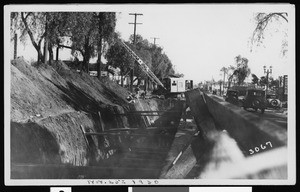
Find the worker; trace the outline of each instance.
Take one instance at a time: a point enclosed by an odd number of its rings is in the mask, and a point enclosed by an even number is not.
[[[135,88],[136,96],[138,99],[140,96],[140,88],[138,87]]]

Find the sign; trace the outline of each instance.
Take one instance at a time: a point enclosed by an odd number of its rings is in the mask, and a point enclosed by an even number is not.
[[[287,75],[285,75],[283,76],[283,80],[284,94],[286,94],[287,96],[288,92],[288,79]]]
[[[106,71],[101,71],[101,77],[103,77],[108,76],[108,72]]]
[[[96,71],[89,71],[90,76],[97,76],[98,72]]]

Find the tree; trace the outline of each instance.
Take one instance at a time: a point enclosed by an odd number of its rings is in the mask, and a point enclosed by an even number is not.
[[[268,85],[268,81],[266,77],[267,76],[262,76],[259,81],[259,85],[262,86],[267,86]]]
[[[96,13],[90,12],[66,12],[63,19],[64,21],[61,26],[61,34],[60,39],[57,39],[58,48],[60,47],[67,48],[71,49],[73,55],[78,53],[78,52],[82,55],[83,59],[82,66],[82,70],[89,71],[88,66],[89,68],[89,62],[90,58],[96,56],[97,52],[96,50],[97,46],[97,20]],[[72,45],[65,45],[66,42],[70,42]]]
[[[134,46],[128,42],[125,42],[130,49],[143,60],[143,61],[149,68],[159,79],[163,79],[169,75],[173,75],[175,72],[172,64],[170,60],[166,54],[162,52],[162,48],[156,46],[152,46],[148,41],[138,34],[136,37],[136,46]],[[147,80],[147,74],[142,70],[140,65],[135,63],[133,59],[127,51],[119,44],[114,43],[108,50],[106,56],[109,65],[113,65],[115,67],[119,67],[123,74],[127,73],[130,68],[134,68],[135,73],[136,77],[133,82],[137,80],[139,85],[142,79]],[[131,35],[130,40],[134,39]],[[114,39],[117,39],[117,33]]]
[[[79,12],[77,13],[73,13],[69,19],[69,24],[73,26],[70,27],[71,31],[71,34],[70,39],[72,43],[72,49],[74,54],[76,49],[77,50],[82,54],[83,58],[83,65],[82,67],[84,71],[88,72],[89,70],[89,62],[90,58],[96,56],[97,52],[96,48],[97,46],[97,18],[95,13],[87,12]]]
[[[25,43],[27,39],[27,35],[28,35],[32,44],[37,52],[37,63],[44,62],[43,55],[41,48],[41,44],[46,34],[45,26],[46,22],[46,14],[48,13],[36,12],[23,12],[19,13],[15,12],[11,14],[11,20],[13,24],[10,26],[13,28],[12,31],[20,30],[21,34],[20,38],[21,42]]]
[[[62,41],[64,36],[68,35],[68,29],[70,28],[66,28],[66,19],[70,13],[68,12],[48,12],[46,16],[46,30],[45,41],[48,42],[44,45],[48,44],[49,60],[50,65],[53,59],[53,47],[55,46],[57,47],[56,56],[56,60],[58,60],[58,54],[59,45]]]
[[[232,65],[231,65],[227,68],[228,78],[228,89],[230,89],[231,85],[231,83],[233,79],[237,73],[236,67],[235,67]]]
[[[237,67],[235,74],[237,78],[237,81],[238,85],[241,85],[244,81],[247,76],[251,73],[250,68],[248,68],[248,59],[243,57],[240,56],[242,55],[239,55],[235,57],[235,60]]]
[[[164,50],[160,47],[156,46],[151,46],[152,60],[152,70],[157,77],[161,79],[162,79],[170,75],[174,75],[175,73],[172,62],[171,61],[166,54],[162,52]]]
[[[273,21],[277,21],[275,22],[280,23],[280,21],[283,21],[284,23],[288,23],[288,14],[285,12],[275,12],[271,13],[257,13],[255,17],[256,25],[256,27],[254,31],[253,32],[251,39],[251,44],[252,46],[256,44],[258,46],[262,44],[264,39],[265,39],[265,34],[267,26],[269,26]],[[288,46],[287,35],[287,28],[284,32],[284,37],[282,41],[282,52],[283,56],[285,56],[287,51]]]
[[[222,81],[223,85],[223,91],[224,93],[225,85],[225,76],[228,72],[228,68],[224,67],[223,66],[220,70],[222,73],[223,71],[223,83]]]
[[[257,85],[259,84],[259,78],[254,74],[252,74],[252,84]]]
[[[274,90],[275,88],[276,90],[279,86],[279,79],[275,79],[272,77],[270,77],[269,80],[269,87]]]
[[[22,43],[26,43],[28,36],[32,44],[36,50],[38,55],[37,60],[39,62],[45,62],[46,50],[49,49],[50,53],[50,61],[53,57],[52,48],[53,39],[57,38],[57,27],[61,18],[58,17],[64,13],[53,12],[12,12],[11,15],[11,33],[15,33],[18,29],[21,33],[20,39]],[[44,46],[44,51],[41,50],[42,46],[42,42],[44,39],[45,45],[49,44],[49,47]]]
[[[175,72],[173,68],[173,66],[170,60],[166,54],[164,53],[162,48],[157,46],[152,46],[147,39],[142,39],[144,38],[140,35],[136,35],[136,44],[134,48],[132,45],[129,45],[134,52],[143,60],[150,69],[159,79],[163,79],[169,75],[173,75]],[[139,80],[146,77],[144,73],[141,70],[138,65],[134,65],[135,74]],[[133,39],[133,35],[130,36],[130,40],[132,43]]]
[[[118,67],[120,69],[121,81],[121,86],[123,86],[123,78],[126,73],[130,70],[130,63],[132,62],[132,58],[130,55],[123,46],[118,43],[114,43],[116,44],[111,45],[108,50],[105,57],[106,57],[107,61],[107,65],[110,65],[114,67]]]
[[[98,77],[100,80],[101,74],[100,76],[101,70],[100,66],[101,64],[101,59],[103,47],[103,40],[107,42],[112,40],[114,38],[114,34],[116,23],[116,17],[115,12],[99,12],[98,15],[98,71]]]

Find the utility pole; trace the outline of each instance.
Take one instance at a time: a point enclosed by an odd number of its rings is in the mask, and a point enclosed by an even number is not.
[[[272,66],[269,67],[269,69],[266,69],[266,66],[263,66],[264,72],[266,75],[267,82],[266,89],[266,94],[267,96],[268,87],[269,85],[268,86],[269,82],[269,74],[272,74]]]
[[[154,39],[154,45],[156,45],[156,43],[155,43],[157,38],[158,39],[160,38],[155,37],[151,37],[151,39]]]
[[[15,32],[14,39],[14,59],[18,58],[17,57],[17,35]]]
[[[138,15],[142,15],[144,14],[136,13],[129,13],[129,15],[134,15],[135,16],[134,23],[128,23],[130,24],[134,24],[134,37],[133,42],[134,46],[136,42],[136,26],[137,24],[141,24],[143,23],[138,23],[136,22],[137,18]]]
[[[136,39],[136,26],[137,24],[141,24],[143,23],[138,23],[136,22],[137,18],[137,16],[142,15],[144,14],[138,13],[129,13],[129,15],[133,15],[135,16],[134,23],[130,23],[128,24],[133,24],[134,26],[134,31],[133,44],[135,47]],[[134,65],[132,69],[131,68],[130,81],[130,91],[133,92],[133,85],[134,69]]]

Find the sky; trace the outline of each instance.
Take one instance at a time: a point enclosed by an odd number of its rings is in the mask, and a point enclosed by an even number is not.
[[[235,65],[234,58],[239,55],[246,57],[249,61],[248,65],[251,71],[259,77],[264,76],[263,66],[273,66],[272,75],[275,78],[281,75],[290,73],[291,67],[294,64],[290,62],[289,57],[282,57],[280,53],[281,47],[281,41],[284,39],[282,31],[289,26],[287,23],[272,23],[268,29],[264,43],[264,47],[257,47],[250,53],[249,41],[255,27],[254,15],[258,12],[290,11],[291,6],[279,4],[274,5],[270,4],[233,4],[168,4],[162,5],[152,4],[148,5],[140,4],[130,5],[125,4],[121,5],[107,5],[98,7],[90,6],[79,8],[90,11],[100,10],[117,12],[117,18],[116,29],[124,40],[128,40],[130,35],[133,34],[133,25],[128,23],[134,22],[134,16],[128,13],[140,13],[144,15],[137,17],[137,22],[142,24],[137,25],[137,33],[153,44],[153,37],[157,37],[156,44],[162,48],[169,58],[175,67],[176,72],[183,73],[185,78],[189,79],[193,79],[195,83],[207,80],[219,80],[224,78],[220,68]],[[29,49],[35,51],[29,42],[25,47],[20,47],[22,53],[27,57],[37,53],[28,54]],[[70,53],[66,51],[62,57],[70,58]],[[251,82],[251,74],[247,80]]]
[[[251,72],[255,74],[259,77],[264,75],[263,65],[272,66],[272,74],[275,78],[286,73],[287,58],[282,57],[280,53],[281,47],[281,42],[284,37],[281,31],[277,32],[271,29],[279,25],[278,29],[286,27],[284,24],[274,24],[270,25],[270,35],[266,35],[265,43],[265,47],[257,47],[251,53],[249,41],[256,26],[254,19],[255,9],[248,6],[210,5],[187,5],[183,6],[172,6],[149,8],[141,8],[135,13],[142,13],[143,15],[137,17],[137,22],[144,23],[137,26],[137,34],[140,34],[150,42],[153,43],[153,37],[158,37],[156,44],[162,47],[174,65],[177,72],[185,74],[185,78],[192,79],[197,82],[213,79],[217,81],[224,78],[220,70],[224,66],[235,65],[234,58],[239,55],[249,59],[249,65]],[[133,25],[127,24],[134,21],[134,16],[125,11],[117,15],[118,21],[116,29],[122,34],[123,39],[128,40],[129,36],[133,33]]]

